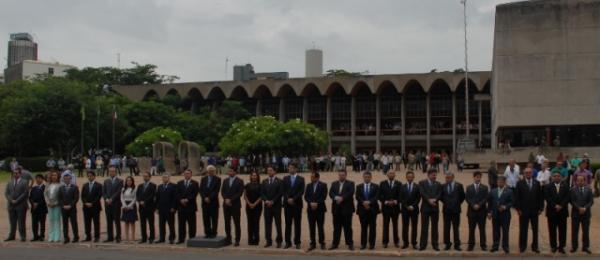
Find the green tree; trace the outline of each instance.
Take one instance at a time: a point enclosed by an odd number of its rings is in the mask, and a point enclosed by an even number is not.
[[[164,142],[168,142],[172,144],[176,147],[183,139],[182,135],[177,131],[170,128],[156,127],[144,132],[134,139],[134,141],[127,145],[125,150],[127,154],[131,154],[135,156],[151,156],[152,150],[152,144],[160,141]]]
[[[177,112],[172,107],[156,102],[150,101],[148,102],[136,102],[128,104],[122,109],[123,113],[122,114],[127,121],[129,126],[128,131],[124,133],[125,139],[130,141],[142,133],[155,127],[170,127],[175,125]]]
[[[66,71],[66,78],[69,79],[79,81],[93,86],[100,87],[105,84],[112,85],[131,85],[154,84],[171,83],[180,78],[172,75],[163,75],[156,73],[157,66],[152,64],[140,64],[136,62],[132,62],[133,67],[121,69],[112,67],[97,67],[99,68],[88,67],[81,69],[74,68]]]
[[[326,149],[328,142],[328,137],[326,133],[313,125],[306,123],[299,119],[294,119],[282,124],[278,126],[277,136],[278,152],[284,155],[292,156],[309,155],[316,154]]]

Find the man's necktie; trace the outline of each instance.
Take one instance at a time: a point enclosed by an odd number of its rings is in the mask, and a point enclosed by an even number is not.
[[[342,193],[343,188],[343,184],[345,183],[341,182],[340,181],[339,186],[338,195]]]
[[[366,184],[365,187],[365,196],[367,200],[369,197],[369,184]]]

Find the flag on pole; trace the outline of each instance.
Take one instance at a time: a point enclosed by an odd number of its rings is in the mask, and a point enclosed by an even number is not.
[[[83,104],[81,107],[80,113],[81,111],[81,118],[83,122],[85,119],[85,107]]]
[[[117,119],[117,112],[114,106],[113,107],[113,121],[116,121]]]

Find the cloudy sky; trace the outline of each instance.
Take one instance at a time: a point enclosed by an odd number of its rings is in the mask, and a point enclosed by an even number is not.
[[[324,50],[324,69],[345,69],[351,71],[368,71],[373,74],[427,72],[435,68],[440,71],[463,67],[463,7],[458,0],[214,0],[3,0],[0,4],[0,51],[2,58],[2,68],[6,67],[6,43],[11,32],[31,32],[39,45],[39,59],[46,61],[57,61],[82,67],[91,66],[117,66],[117,52],[121,57],[121,67],[128,66],[131,61],[156,64],[160,73],[180,76],[182,81],[224,80],[232,77],[232,65],[252,63],[257,72],[276,71],[288,71],[292,77],[304,77],[304,50],[314,45]],[[489,70],[491,66],[493,39],[494,11],[497,4],[515,0],[468,0],[470,70]],[[226,56],[230,60],[227,78],[225,67]]]

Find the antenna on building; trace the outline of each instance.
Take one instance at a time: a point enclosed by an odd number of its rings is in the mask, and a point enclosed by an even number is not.
[[[229,79],[228,78],[228,67],[229,59],[230,58],[226,57],[225,62],[225,80]]]

